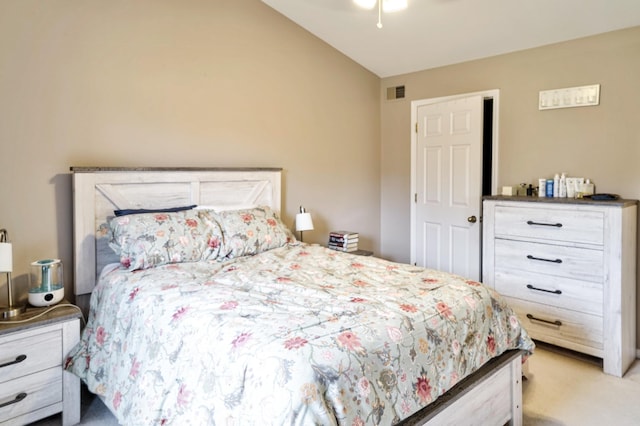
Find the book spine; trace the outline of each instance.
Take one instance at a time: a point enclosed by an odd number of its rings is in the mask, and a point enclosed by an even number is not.
[[[333,231],[329,233],[330,238],[331,237],[344,238],[356,238],[358,237],[358,233],[343,231]]]
[[[343,243],[356,243],[358,242],[358,238],[344,238],[340,237],[331,236],[330,235],[329,242],[334,243],[342,244]]]
[[[358,245],[356,244],[349,244],[345,245],[341,244],[335,244],[332,243],[328,244],[329,249],[330,248],[337,248],[342,249],[353,248],[357,249]]]
[[[357,244],[358,242],[358,240],[346,239],[341,240],[337,239],[331,239],[330,238],[329,243],[334,244],[344,245],[351,244]]]

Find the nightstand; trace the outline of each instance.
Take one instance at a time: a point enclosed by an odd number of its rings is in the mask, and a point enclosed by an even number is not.
[[[63,366],[67,354],[80,339],[80,311],[71,306],[60,306],[39,317],[35,317],[51,308],[28,308],[26,313],[12,319],[17,320],[35,318],[29,322],[15,323],[0,320],[0,425],[23,425],[62,412],[62,425],[72,425],[80,422],[80,379],[71,373],[64,371]],[[62,300],[61,305],[68,303]]]

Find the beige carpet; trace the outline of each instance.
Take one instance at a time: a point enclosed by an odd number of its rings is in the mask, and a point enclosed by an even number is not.
[[[530,358],[527,379],[523,381],[524,426],[554,426],[565,425],[569,426],[612,425],[620,426],[633,425],[640,425],[640,361],[636,360],[623,379],[607,375],[602,372],[600,360],[558,349],[547,345],[539,344],[535,354]]]
[[[527,379],[523,381],[524,426],[592,426],[610,425],[623,426],[640,425],[640,361],[636,361],[623,379],[606,375],[602,372],[599,360],[539,344],[535,354],[530,358]],[[87,393],[83,393],[83,402],[81,424],[93,426],[116,426],[117,422],[100,400]],[[35,424],[39,426],[56,426],[62,423],[58,414]]]

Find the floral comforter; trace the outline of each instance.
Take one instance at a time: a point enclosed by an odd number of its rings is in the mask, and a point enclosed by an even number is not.
[[[133,272],[113,268],[104,273],[92,296],[90,317],[79,344],[71,351],[65,367],[82,378],[90,390],[100,396],[121,423],[129,425],[171,424],[176,425],[263,425],[274,424],[308,425],[344,425],[393,424],[421,409],[493,357],[517,347],[531,352],[534,346],[513,312],[497,294],[480,284],[450,274],[373,258],[340,253],[318,246],[292,244],[263,253],[222,262],[179,263]]]

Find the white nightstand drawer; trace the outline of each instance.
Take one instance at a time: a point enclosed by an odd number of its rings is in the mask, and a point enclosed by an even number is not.
[[[62,401],[62,372],[61,368],[58,367],[45,370],[3,383],[0,387],[0,405],[7,404],[0,408],[0,422],[4,422],[18,416],[22,416],[26,414]]]
[[[62,426],[70,426],[80,423],[80,379],[71,373],[63,371],[63,358],[79,340],[81,314],[74,306],[63,303],[54,307],[36,308],[28,307],[20,323],[4,322],[0,321],[0,366],[0,393],[0,423],[9,426],[18,426],[29,424],[62,411]]]
[[[0,366],[0,382],[4,382],[22,376],[33,373],[53,367],[61,368],[62,362],[62,336],[60,330],[53,330],[47,332],[26,337],[20,338],[20,333],[16,333],[9,338],[0,339]],[[7,384],[2,383],[3,390]]]
[[[496,265],[495,276],[495,289],[501,294],[507,296],[557,307],[600,316],[603,314],[603,284],[582,280],[576,280],[568,278],[544,275]]]
[[[519,237],[568,242],[603,245],[604,240],[604,212],[583,210],[583,211],[555,209],[550,208],[540,209],[528,205],[524,207],[496,206],[495,213],[495,237]]]
[[[532,338],[596,356],[602,356],[603,344],[603,317],[581,313],[517,299],[507,298],[508,302],[518,315],[524,327]]]
[[[604,279],[603,251],[599,250],[594,250],[579,248],[501,239],[495,239],[495,265],[510,269],[569,278],[586,280],[601,283]]]

